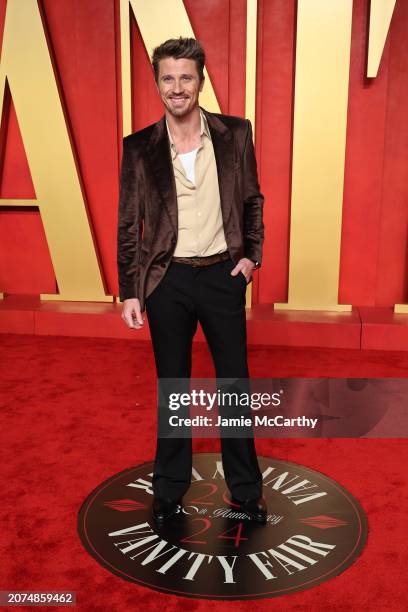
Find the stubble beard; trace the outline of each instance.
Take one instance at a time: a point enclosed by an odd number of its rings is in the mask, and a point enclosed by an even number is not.
[[[191,113],[198,104],[198,98],[195,103],[192,107],[188,102],[192,99],[187,98],[187,104],[180,108],[176,108],[173,106],[170,98],[166,98],[166,102],[165,106],[171,115],[178,118],[184,117]]]

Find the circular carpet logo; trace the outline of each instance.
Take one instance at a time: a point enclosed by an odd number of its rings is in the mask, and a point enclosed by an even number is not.
[[[78,530],[86,550],[102,565],[116,575],[152,589],[181,596],[215,599],[240,599],[267,598],[310,588],[339,574],[352,564],[364,548],[367,537],[367,521],[361,506],[353,496],[335,481],[320,473],[298,464],[265,457],[257,457],[263,476],[263,488],[268,507],[267,525],[258,524],[232,503],[223,476],[221,455],[216,453],[193,454],[192,484],[176,514],[162,527],[156,526],[151,515],[153,463],[149,462],[126,470],[112,477],[97,487],[85,500],[78,514]]]

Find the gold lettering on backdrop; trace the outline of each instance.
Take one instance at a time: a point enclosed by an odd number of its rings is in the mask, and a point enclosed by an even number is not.
[[[113,297],[105,294],[75,163],[39,10],[36,0],[27,0],[22,4],[20,0],[7,0],[0,70],[0,103],[3,110],[6,79],[12,96],[37,199],[31,200],[0,199],[0,205],[19,206],[35,205],[39,207],[59,289],[59,294],[40,294],[43,300],[97,301],[112,301]]]
[[[351,305],[338,305],[338,293],[346,130],[352,11],[352,0],[298,0],[296,47],[296,62],[291,215],[288,304],[275,304],[276,309],[328,310],[341,311],[351,310]],[[370,18],[368,76],[376,76],[394,7],[396,0],[372,0]]]
[[[345,142],[351,27],[352,0],[298,0],[293,155],[290,258],[288,304],[275,304],[276,309],[349,310],[350,305],[337,305]],[[0,102],[3,109],[6,77],[14,102],[37,199],[0,199],[0,205],[27,206],[37,205],[40,210],[59,288],[59,294],[41,294],[41,299],[66,300],[112,301],[112,297],[105,294],[79,181],[38,7],[36,0],[26,0],[23,10],[18,0],[8,0],[5,20],[0,70]],[[182,0],[120,0],[121,20],[123,135],[131,133],[131,98],[129,12],[131,6],[148,52],[164,39],[177,35],[194,35]],[[367,76],[376,76],[396,0],[371,0]],[[255,126],[256,0],[247,0],[246,115]],[[208,73],[201,101],[212,112],[220,111]],[[408,304],[395,306],[395,311],[408,312]]]
[[[377,77],[378,70],[384,47],[395,6],[397,0],[371,0],[370,7],[369,43],[368,48],[367,77]]]
[[[352,11],[352,0],[298,0],[296,54],[292,185],[288,304],[275,304],[275,309],[320,310],[351,310],[351,305],[338,305],[338,292],[346,129]]]

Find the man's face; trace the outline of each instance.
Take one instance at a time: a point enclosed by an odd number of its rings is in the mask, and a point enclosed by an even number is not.
[[[173,116],[180,117],[187,115],[190,112],[198,105],[198,98],[204,84],[204,79],[200,82],[199,76],[195,60],[183,58],[177,59],[170,57],[160,60],[159,64],[158,87],[159,93],[166,108]]]

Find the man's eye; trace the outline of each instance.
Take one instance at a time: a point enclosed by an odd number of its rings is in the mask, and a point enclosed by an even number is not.
[[[171,77],[167,76],[164,76],[166,77],[163,77],[163,81],[167,82],[171,81]]]
[[[182,79],[188,81],[190,81],[191,80],[191,76],[183,76]]]

